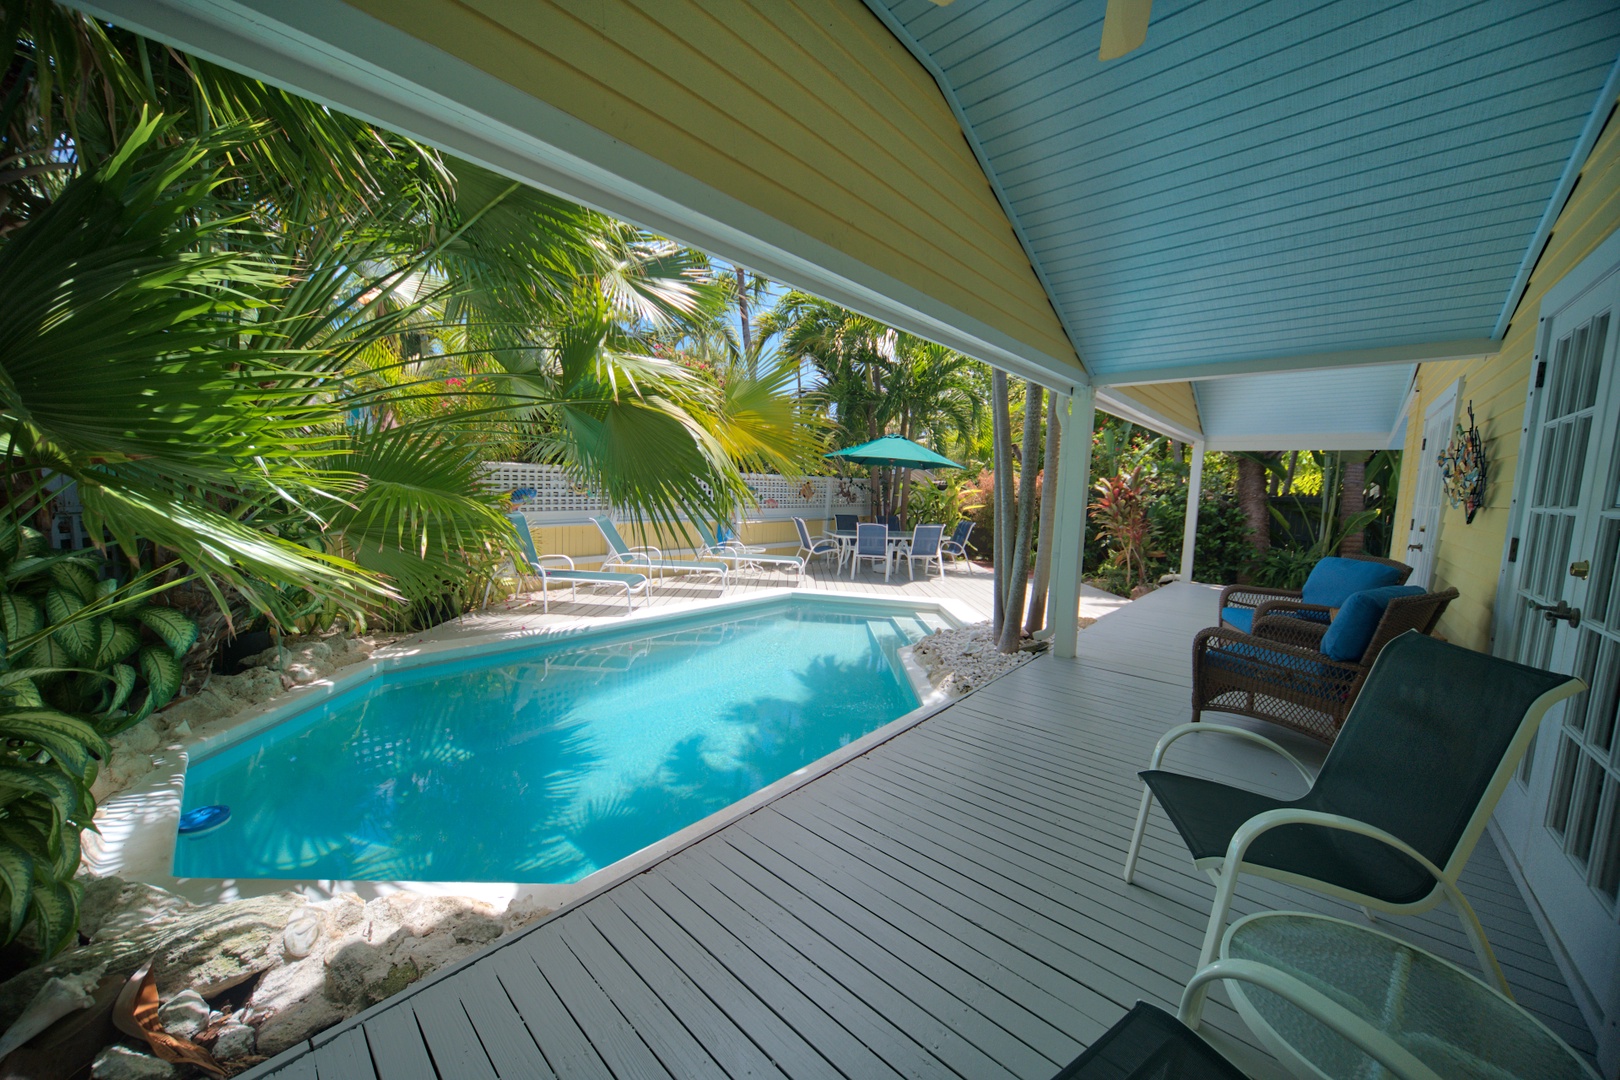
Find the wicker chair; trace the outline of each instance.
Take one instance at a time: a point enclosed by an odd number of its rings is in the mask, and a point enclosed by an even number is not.
[[[1194,641],[1192,721],[1197,723],[1205,710],[1236,713],[1280,724],[1331,744],[1382,648],[1408,629],[1430,634],[1450,602],[1459,595],[1455,589],[1390,600],[1360,660],[1349,662],[1335,660],[1319,650],[1328,626],[1280,613],[1256,618],[1255,634],[1245,634],[1226,626],[1200,631]]]
[[[1288,614],[1297,619],[1304,619],[1326,625],[1330,620],[1332,609],[1327,606],[1303,603],[1303,590],[1291,590],[1245,585],[1234,585],[1223,588],[1219,602],[1222,626],[1230,623],[1225,613],[1228,608],[1252,609],[1254,623],[1269,614],[1279,614],[1284,610],[1273,605],[1286,604]],[[1412,572],[1412,567],[1399,561],[1366,555],[1349,555],[1342,558],[1383,564],[1399,571],[1395,584],[1404,584]]]

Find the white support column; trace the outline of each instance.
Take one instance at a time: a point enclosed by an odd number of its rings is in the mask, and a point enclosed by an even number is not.
[[[1092,435],[1095,424],[1095,390],[1090,386],[1082,386],[1057,409],[1062,431],[1058,471],[1057,504],[1053,533],[1054,544],[1049,606],[1055,655],[1072,659],[1076,655],[1087,501],[1089,496]]]
[[[1182,581],[1192,581],[1201,492],[1201,484],[1205,450],[1204,440],[1197,440],[1190,444],[1191,456],[1184,535],[1179,576]]]

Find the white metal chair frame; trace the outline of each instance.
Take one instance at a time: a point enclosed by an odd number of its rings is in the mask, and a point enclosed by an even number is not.
[[[940,579],[944,581],[943,533],[945,528],[941,525],[919,525],[914,528],[911,538],[900,543],[897,548],[896,557],[905,559],[908,569],[908,578],[914,580],[914,560],[920,559],[924,562],[926,574],[930,563],[937,565]],[[922,537],[925,530],[937,532],[931,545],[922,545]]]
[[[700,573],[719,576],[722,594],[728,583],[728,570],[725,563],[675,560],[667,559],[659,548],[651,545],[631,546],[625,543],[611,519],[593,516],[592,520],[612,550],[601,567],[604,572],[620,565],[643,570],[658,570],[660,578],[665,570],[680,573]]]
[[[885,568],[885,581],[889,580],[893,562],[889,549],[887,528],[884,524],[860,523],[856,527],[857,535],[855,543],[850,553],[851,575],[852,581],[862,559],[873,562],[881,560]],[[872,536],[877,536],[876,551],[870,550],[869,541]]]
[[[1196,859],[1193,867],[1210,875],[1217,888],[1198,963],[1200,969],[1214,962],[1239,877],[1247,873],[1307,889],[1359,905],[1370,915],[1373,909],[1394,915],[1421,914],[1450,899],[1482,969],[1509,999],[1513,996],[1474,910],[1456,885],[1504,790],[1549,708],[1587,688],[1579,679],[1569,679],[1532,702],[1443,869],[1401,839],[1381,829],[1349,817],[1310,810],[1287,808],[1268,810],[1246,821],[1233,835],[1224,856]],[[1420,900],[1395,905],[1379,898],[1311,878],[1244,861],[1245,854],[1260,835],[1289,824],[1307,824],[1354,833],[1380,841],[1419,863],[1435,880],[1435,887]],[[1187,734],[1212,733],[1235,736],[1273,750],[1292,764],[1310,784],[1316,779],[1293,755],[1271,740],[1246,729],[1202,722],[1172,727],[1155,745],[1148,769],[1158,769],[1168,747]],[[1123,871],[1125,880],[1132,883],[1154,796],[1146,784]]]
[[[699,558],[712,558],[729,563],[733,572],[745,569],[761,571],[769,567],[792,571],[801,581],[805,573],[805,560],[797,555],[768,555],[764,546],[748,546],[736,540],[717,540],[701,523],[693,522],[703,543],[698,552]]]
[[[966,539],[972,534],[973,526],[970,521],[968,529],[963,533],[963,539],[959,542],[954,535],[942,538],[940,548],[942,555],[949,557],[953,563],[959,560],[966,561],[968,558],[965,546]]]
[[[1257,986],[1282,998],[1357,1047],[1402,1080],[1438,1080],[1440,1076],[1389,1035],[1298,977],[1259,961],[1228,957],[1230,939],[1246,922],[1280,913],[1260,912],[1238,919],[1222,937],[1221,958],[1200,966],[1183,991],[1176,1018],[1196,1032],[1211,982],[1234,981]],[[1302,1076],[1319,1072],[1299,1051],[1277,1036],[1274,1030],[1243,997],[1233,995],[1240,1015],[1272,1054]],[[1455,969],[1467,977],[1473,977],[1442,958],[1409,945],[1413,950],[1424,953],[1428,960]],[[1525,1017],[1556,1041],[1557,1037],[1534,1017],[1524,1012]],[[1327,922],[1344,923],[1325,916],[1310,916]],[[1585,1062],[1581,1062],[1590,1075],[1597,1076]]]
[[[624,588],[628,611],[633,611],[635,607],[634,597],[639,596],[645,601],[650,580],[643,574],[616,573],[604,570],[598,572],[578,571],[571,557],[561,554],[538,555],[539,563],[530,563],[528,576],[537,577],[542,583],[543,612],[549,613],[549,582],[553,580],[567,582],[571,589],[571,601],[577,602],[577,588],[580,583]],[[563,571],[551,570],[544,565],[546,560],[562,560],[566,567]]]
[[[837,572],[842,570],[845,546],[839,537],[822,534],[812,535],[804,518],[795,517],[794,520],[799,534],[800,546],[798,553],[807,566],[810,559],[818,555],[835,554],[838,560]]]

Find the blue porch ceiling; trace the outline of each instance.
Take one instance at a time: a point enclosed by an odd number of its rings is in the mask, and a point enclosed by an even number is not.
[[[1349,2],[1155,0],[1146,46],[1118,61],[1097,61],[1103,0],[956,0],[943,8],[928,0],[866,0],[913,52],[943,80],[1088,370],[1104,379],[1300,356],[1491,337],[1526,249],[1620,51],[1620,6],[1600,0],[1357,0]]]

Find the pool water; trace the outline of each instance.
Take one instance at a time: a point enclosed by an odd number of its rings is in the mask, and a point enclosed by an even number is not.
[[[869,610],[796,596],[765,608],[571,638],[522,650],[383,673],[249,738],[189,763],[182,810],[224,803],[233,811],[226,825],[177,840],[174,867],[176,877],[529,882],[564,883],[578,880],[760,789],[918,706],[895,653],[940,625],[932,616]]]

